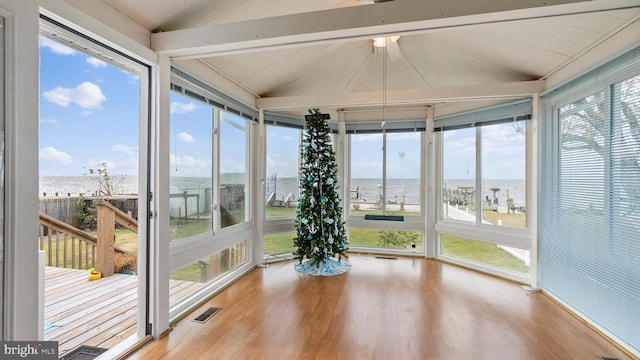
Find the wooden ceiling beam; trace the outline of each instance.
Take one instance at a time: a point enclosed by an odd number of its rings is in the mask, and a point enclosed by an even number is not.
[[[326,41],[336,41],[385,35],[398,35],[425,32],[431,30],[488,23],[628,8],[640,6],[637,0],[486,0],[482,1],[454,0],[425,1],[421,0],[404,0],[379,3],[374,5],[348,7],[220,24],[202,27],[162,32],[151,34],[151,49],[174,58],[186,59],[210,56],[221,54],[254,51],[287,46],[297,46]]]
[[[520,98],[535,95],[545,90],[545,80],[533,80],[533,81],[457,86],[436,88],[386,91],[386,106],[413,104],[434,104],[455,101],[468,101],[515,98]],[[261,98],[256,100],[256,106],[261,109],[272,111],[277,111],[314,108],[347,108],[373,106],[381,106],[383,97],[382,91],[364,92],[344,94],[339,94]]]

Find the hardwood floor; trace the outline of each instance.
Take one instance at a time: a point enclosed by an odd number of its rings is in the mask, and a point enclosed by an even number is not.
[[[256,269],[179,322],[171,333],[133,354],[130,359],[477,359],[596,359],[600,356],[629,359],[625,354],[541,293],[528,294],[520,285],[455,266],[432,260],[417,258],[382,259],[366,255],[351,255],[352,270],[345,274],[331,277],[315,277],[295,272],[292,262],[278,263]],[[207,322],[202,324],[191,321],[209,306],[223,308]]]

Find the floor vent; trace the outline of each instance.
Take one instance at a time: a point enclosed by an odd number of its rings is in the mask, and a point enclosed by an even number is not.
[[[610,357],[602,356],[598,356],[599,360],[621,360],[618,358]]]
[[[210,319],[214,315],[221,310],[221,308],[215,307],[210,307],[201,314],[196,317],[193,321],[199,323],[204,323]]]
[[[109,349],[96,347],[93,346],[81,345],[68,353],[61,357],[60,356],[60,360],[89,360],[97,358],[100,355]]]
[[[397,260],[397,258],[396,257],[380,256],[376,256],[377,259],[393,260]]]

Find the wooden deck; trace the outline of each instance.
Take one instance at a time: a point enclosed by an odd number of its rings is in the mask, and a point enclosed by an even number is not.
[[[74,269],[46,267],[45,274],[45,341],[58,341],[60,356],[80,345],[86,345],[109,348],[136,333],[138,277],[134,275],[115,274],[92,282],[87,279],[87,271]],[[202,283],[171,280],[170,291],[170,299],[175,299],[200,287]]]

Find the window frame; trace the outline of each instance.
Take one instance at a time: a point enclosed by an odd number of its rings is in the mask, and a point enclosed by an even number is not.
[[[351,251],[363,251],[371,253],[412,256],[424,256],[427,252],[426,221],[426,197],[425,186],[426,182],[425,173],[426,161],[428,161],[425,125],[425,120],[420,121],[398,122],[394,126],[402,127],[392,132],[420,132],[420,156],[419,203],[420,212],[418,216],[405,216],[402,221],[391,221],[374,219],[370,220],[365,218],[365,214],[355,216],[351,211],[351,201],[350,196],[344,196],[345,191],[343,191],[343,209],[345,209],[345,227],[348,233],[352,229],[363,229],[390,230],[419,232],[420,234],[418,250],[349,245]],[[351,135],[362,133],[364,128],[376,126],[377,129],[369,132],[383,133],[383,146],[384,150],[382,159],[383,167],[383,189],[386,185],[386,146],[386,131],[380,131],[380,123],[373,124],[354,124],[361,129],[348,131],[348,134],[340,134],[344,136],[345,150],[345,173],[343,181],[343,188],[351,190],[352,186],[351,182],[352,142]],[[403,126],[410,123],[411,127]],[[387,191],[383,190],[383,195]]]
[[[528,117],[513,116],[515,119],[522,120],[534,119],[525,122],[526,138],[525,142],[526,154],[526,174],[525,178],[526,188],[526,228],[505,227],[482,223],[482,198],[476,194],[475,204],[476,222],[467,222],[443,217],[443,191],[436,191],[435,223],[436,249],[436,258],[502,277],[529,284],[535,277],[532,273],[537,270],[535,266],[530,266],[529,274],[514,273],[497,267],[487,265],[447,254],[443,252],[442,235],[452,235],[472,240],[476,240],[494,244],[508,246],[530,251],[530,263],[535,264],[535,253],[532,248],[534,231],[533,216],[537,211],[536,205],[532,197],[532,174],[535,174],[533,156],[535,137],[535,117],[531,116],[535,111],[531,108]],[[452,129],[475,127],[475,189],[482,189],[482,124],[458,122]],[[445,130],[440,129],[434,133],[434,143],[437,172],[435,183],[435,189],[442,189],[444,184],[444,136]],[[510,106],[508,104],[474,110],[465,115],[473,117],[475,112],[491,111],[497,109],[499,115],[501,106]],[[443,119],[436,119],[436,123],[444,124]],[[535,101],[524,99],[534,105]],[[489,121],[485,125],[497,123]]]
[[[540,145],[541,186],[540,201],[546,203],[552,210],[539,214],[540,284],[550,296],[581,315],[588,323],[602,330],[618,342],[627,343],[631,348],[638,349],[639,342],[633,336],[638,317],[637,305],[638,289],[634,280],[638,279],[638,244],[628,239],[637,239],[637,223],[633,217],[625,218],[621,216],[616,191],[623,181],[628,181],[632,188],[637,188],[636,172],[622,176],[620,155],[637,154],[637,149],[626,149],[625,139],[618,132],[624,120],[620,117],[618,92],[623,82],[640,76],[640,64],[637,60],[640,48],[636,46],[541,95],[544,120]],[[577,200],[582,200],[580,211],[572,208],[561,208],[562,194],[570,180],[563,179],[563,152],[568,150],[562,147],[562,115],[559,110],[568,105],[588,98],[603,91],[602,100],[606,101],[598,121],[605,131],[600,162],[601,171],[591,173],[594,155],[586,152],[573,154],[572,161],[581,172],[589,171],[588,175],[599,174],[602,190],[593,185],[588,176],[583,176],[581,183],[590,185],[589,192]],[[567,218],[574,215],[602,219],[600,225],[592,219],[570,223]],[[631,230],[624,237],[617,233],[618,227],[632,223]],[[590,199],[598,200],[603,209],[591,210]],[[584,229],[585,224],[594,224],[595,229]]]
[[[231,98],[214,88],[172,65],[170,77],[170,91],[176,91],[212,107],[212,172],[213,176],[212,207],[213,229],[211,231],[169,243],[169,265],[167,271],[168,275],[202,259],[202,254],[214,254],[237,246],[245,242],[249,245],[242,247],[245,252],[243,263],[206,283],[196,291],[173,304],[169,304],[169,317],[171,321],[175,321],[199,303],[206,294],[230,284],[234,279],[252,269],[252,256],[254,252],[252,239],[256,232],[253,216],[255,203],[250,198],[255,191],[251,188],[256,171],[252,166],[258,149],[252,140],[255,135],[258,111]],[[220,194],[220,173],[219,169],[220,159],[220,111],[228,111],[246,120],[245,155],[245,221],[221,229],[219,208]]]

